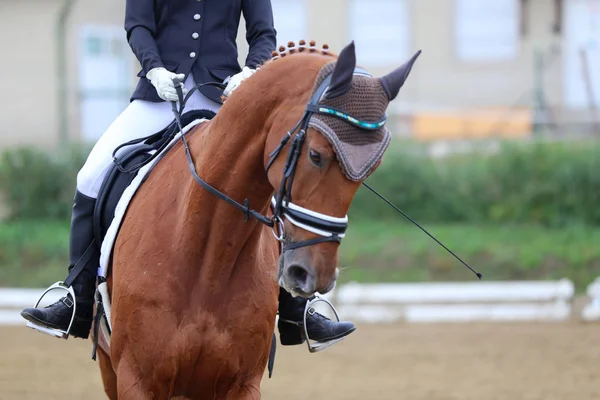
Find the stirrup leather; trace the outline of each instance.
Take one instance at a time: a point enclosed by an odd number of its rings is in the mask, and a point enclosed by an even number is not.
[[[72,287],[67,287],[62,281],[58,281],[49,287],[40,297],[34,307],[37,308],[41,301],[44,296],[48,293],[53,290],[63,290],[70,294],[73,300],[73,308],[71,320],[68,327],[66,331],[58,329],[46,327],[32,322],[28,321],[26,325],[28,327],[57,338],[68,339],[71,328],[75,317],[76,305],[76,298],[75,293]]]

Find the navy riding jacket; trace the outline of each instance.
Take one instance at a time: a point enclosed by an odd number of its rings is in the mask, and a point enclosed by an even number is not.
[[[141,99],[156,102],[163,101],[146,76],[148,71],[157,67],[163,67],[172,72],[185,74],[186,79],[191,71],[196,84],[211,82],[220,82],[242,70],[238,62],[236,38],[242,13],[246,22],[246,38],[249,45],[249,52],[245,65],[251,68],[255,68],[271,57],[272,51],[276,49],[276,32],[274,26],[272,8],[270,0],[126,0],[125,28],[128,42],[142,67],[137,76],[141,77],[130,100]],[[208,98],[221,103],[222,90],[211,86],[206,86],[199,89]]]

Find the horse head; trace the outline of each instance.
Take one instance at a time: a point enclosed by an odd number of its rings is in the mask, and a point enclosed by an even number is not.
[[[333,289],[338,276],[338,248],[348,226],[347,213],[357,190],[363,181],[378,168],[391,140],[391,135],[386,126],[388,104],[395,99],[406,80],[420,51],[402,66],[382,77],[374,77],[356,65],[355,47],[353,42],[343,49],[336,60],[328,58],[319,65],[317,77],[310,93],[305,93],[301,110],[287,102],[282,102],[277,124],[272,122],[265,149],[265,165],[270,183],[276,191],[271,201],[275,222],[274,233],[283,245],[279,261],[278,278],[279,285],[295,296],[310,297],[317,292],[324,294]],[[304,114],[298,123],[281,139],[282,121],[289,127],[295,124],[290,116],[296,109]],[[293,57],[287,57],[286,62],[292,62]],[[303,67],[299,66],[299,75]]]

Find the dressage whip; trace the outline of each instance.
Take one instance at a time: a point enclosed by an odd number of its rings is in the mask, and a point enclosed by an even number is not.
[[[476,271],[442,243],[438,240],[425,229],[399,208],[370,186],[365,182],[363,182],[363,185],[385,202],[408,219],[410,221],[424,232],[446,250],[464,265],[476,275],[480,279],[482,279],[483,275]]]

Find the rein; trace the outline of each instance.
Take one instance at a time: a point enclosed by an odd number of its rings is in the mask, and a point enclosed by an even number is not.
[[[270,227],[274,226],[273,220],[250,208],[248,199],[245,199],[244,206],[218,190],[203,180],[197,173],[187,140],[185,136],[181,122],[181,116],[186,103],[196,89],[197,91],[200,87],[212,85],[223,88],[222,84],[215,82],[211,82],[197,85],[189,91],[184,99],[183,93],[178,81],[174,80],[175,85],[179,99],[180,107],[178,110],[176,102],[172,102],[172,108],[178,128],[179,128],[186,153],[190,170],[195,180],[204,188],[212,194],[241,210],[245,215],[246,223],[251,216],[260,222]]]
[[[172,108],[185,150],[191,174],[198,183],[209,192],[237,208],[244,213],[246,223],[251,217],[271,228],[275,237],[282,245],[282,252],[299,248],[327,242],[335,242],[340,243],[348,227],[348,217],[339,218],[316,212],[294,204],[291,200],[291,191],[298,161],[312,114],[324,114],[336,117],[366,130],[377,130],[387,122],[387,114],[382,120],[374,122],[361,121],[342,111],[317,104],[327,90],[331,81],[331,74],[323,81],[309,100],[303,116],[290,131],[288,131],[274,151],[269,154],[270,158],[265,171],[267,173],[286,145],[293,138],[287,157],[279,190],[271,199],[271,206],[273,213],[273,217],[266,216],[257,211],[250,208],[248,199],[244,199],[244,204],[239,203],[203,180],[197,173],[194,162],[181,122],[184,107],[194,91],[204,86],[213,86],[224,88],[224,83],[212,82],[196,85],[184,96],[178,80],[174,79],[174,85],[178,93],[180,107],[177,109],[177,102],[172,102]],[[480,279],[484,276],[476,271],[400,209],[363,181],[364,186],[371,191],[423,231],[471,271]],[[285,235],[282,218],[286,218],[291,224],[320,236],[319,237],[298,242],[290,242]],[[354,74],[358,75],[371,76],[368,72],[356,67]]]

